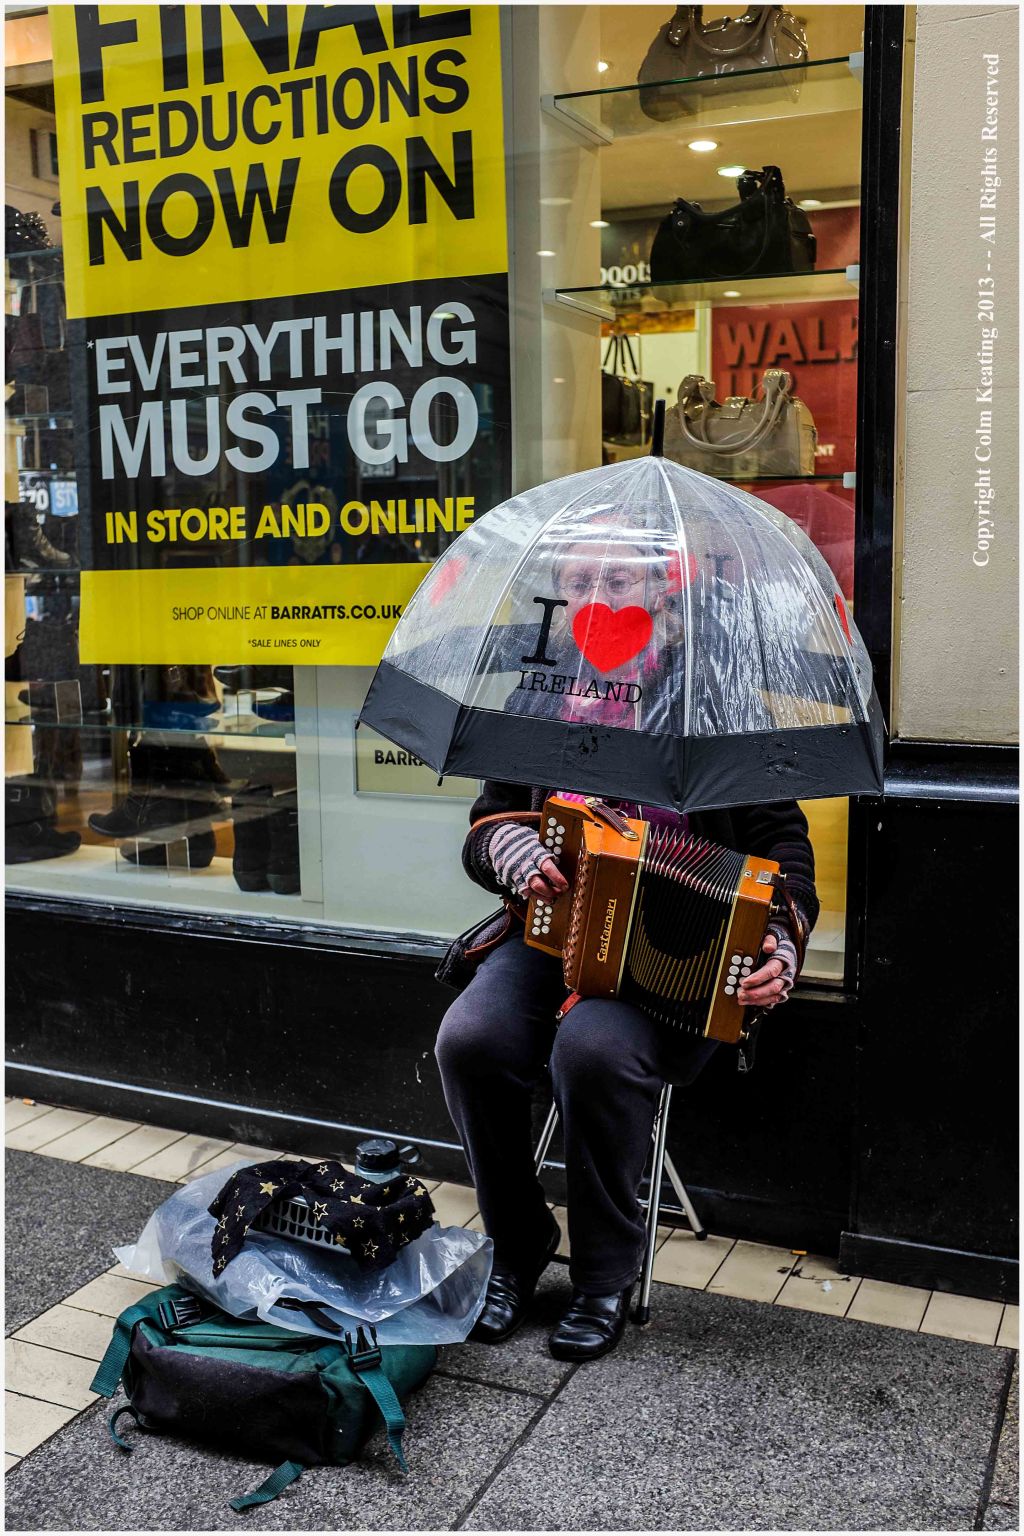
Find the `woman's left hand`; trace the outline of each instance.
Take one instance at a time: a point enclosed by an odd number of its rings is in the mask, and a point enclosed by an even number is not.
[[[762,954],[770,958],[741,982],[737,992],[737,1002],[742,1005],[769,1009],[786,1000],[796,978],[797,964],[796,949],[791,937],[784,930],[780,932],[770,928],[763,941]]]

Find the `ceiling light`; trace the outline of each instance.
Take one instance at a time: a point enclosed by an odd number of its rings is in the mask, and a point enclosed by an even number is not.
[[[552,250],[542,249],[537,251],[538,257],[545,258],[555,257],[556,252]]]
[[[601,219],[590,221],[590,228],[601,229],[610,227],[609,221]]]
[[[820,208],[822,205],[821,200],[814,198],[805,198],[799,200],[799,206],[805,208]]]
[[[713,151],[719,147],[718,142],[708,139],[698,139],[689,142],[687,147],[693,151],[698,152],[709,152]]]
[[[597,69],[599,73],[605,73],[610,67],[610,62],[600,58],[597,63]]]
[[[558,384],[565,384],[565,377],[553,377],[553,383]]]
[[[725,290],[722,297],[729,298],[737,297],[741,296],[739,290]]]
[[[728,179],[735,179],[744,174],[747,168],[742,165],[727,165],[716,167],[717,174]]]
[[[547,207],[556,207],[569,206],[571,202],[570,197],[552,196],[540,198],[541,205]]]

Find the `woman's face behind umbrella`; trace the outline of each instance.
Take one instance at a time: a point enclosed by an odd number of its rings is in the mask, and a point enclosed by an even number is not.
[[[574,542],[558,554],[551,568],[556,595],[567,605],[562,611],[562,623],[591,662],[596,662],[600,672],[606,671],[592,645],[596,632],[620,629],[634,633],[639,643],[629,654],[635,666],[650,667],[668,644],[678,641],[682,630],[677,618],[666,610],[666,601],[669,594],[668,567],[664,549],[618,540],[611,529],[609,541]]]
[[[602,558],[592,551],[584,554],[582,547],[576,546],[560,564],[556,573],[556,586],[560,597],[567,600],[566,618],[571,625],[582,610],[592,604],[601,603],[616,612],[631,606],[647,606],[648,567],[637,549],[622,548]]]

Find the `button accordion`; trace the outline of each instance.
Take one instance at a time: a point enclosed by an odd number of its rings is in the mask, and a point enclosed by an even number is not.
[[[582,803],[550,796],[542,814],[540,836],[569,882],[569,890],[550,904],[534,895],[529,902],[524,933],[527,944],[563,959],[565,984],[582,998],[618,997],[639,1007],[650,1016],[684,1032],[732,1043],[744,1038],[746,1009],[735,1000],[739,983],[756,966],[769,917],[777,909],[773,897],[785,878],[774,861],[742,854],[679,830],[660,828],[624,816],[594,798]]]

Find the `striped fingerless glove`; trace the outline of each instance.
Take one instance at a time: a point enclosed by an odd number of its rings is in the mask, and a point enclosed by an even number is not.
[[[779,976],[782,986],[778,1003],[786,1001],[797,977],[798,969],[798,953],[787,919],[779,919],[769,923],[766,931],[774,936],[778,944],[770,958],[782,960],[783,969]],[[801,908],[796,907],[806,941],[810,926]],[[769,1008],[777,1005],[770,1003]]]
[[[541,874],[540,861],[552,855],[542,845],[536,831],[531,828],[511,822],[498,826],[492,835],[488,847],[488,855],[497,881],[521,897],[528,898],[531,894],[528,884],[530,877]]]

